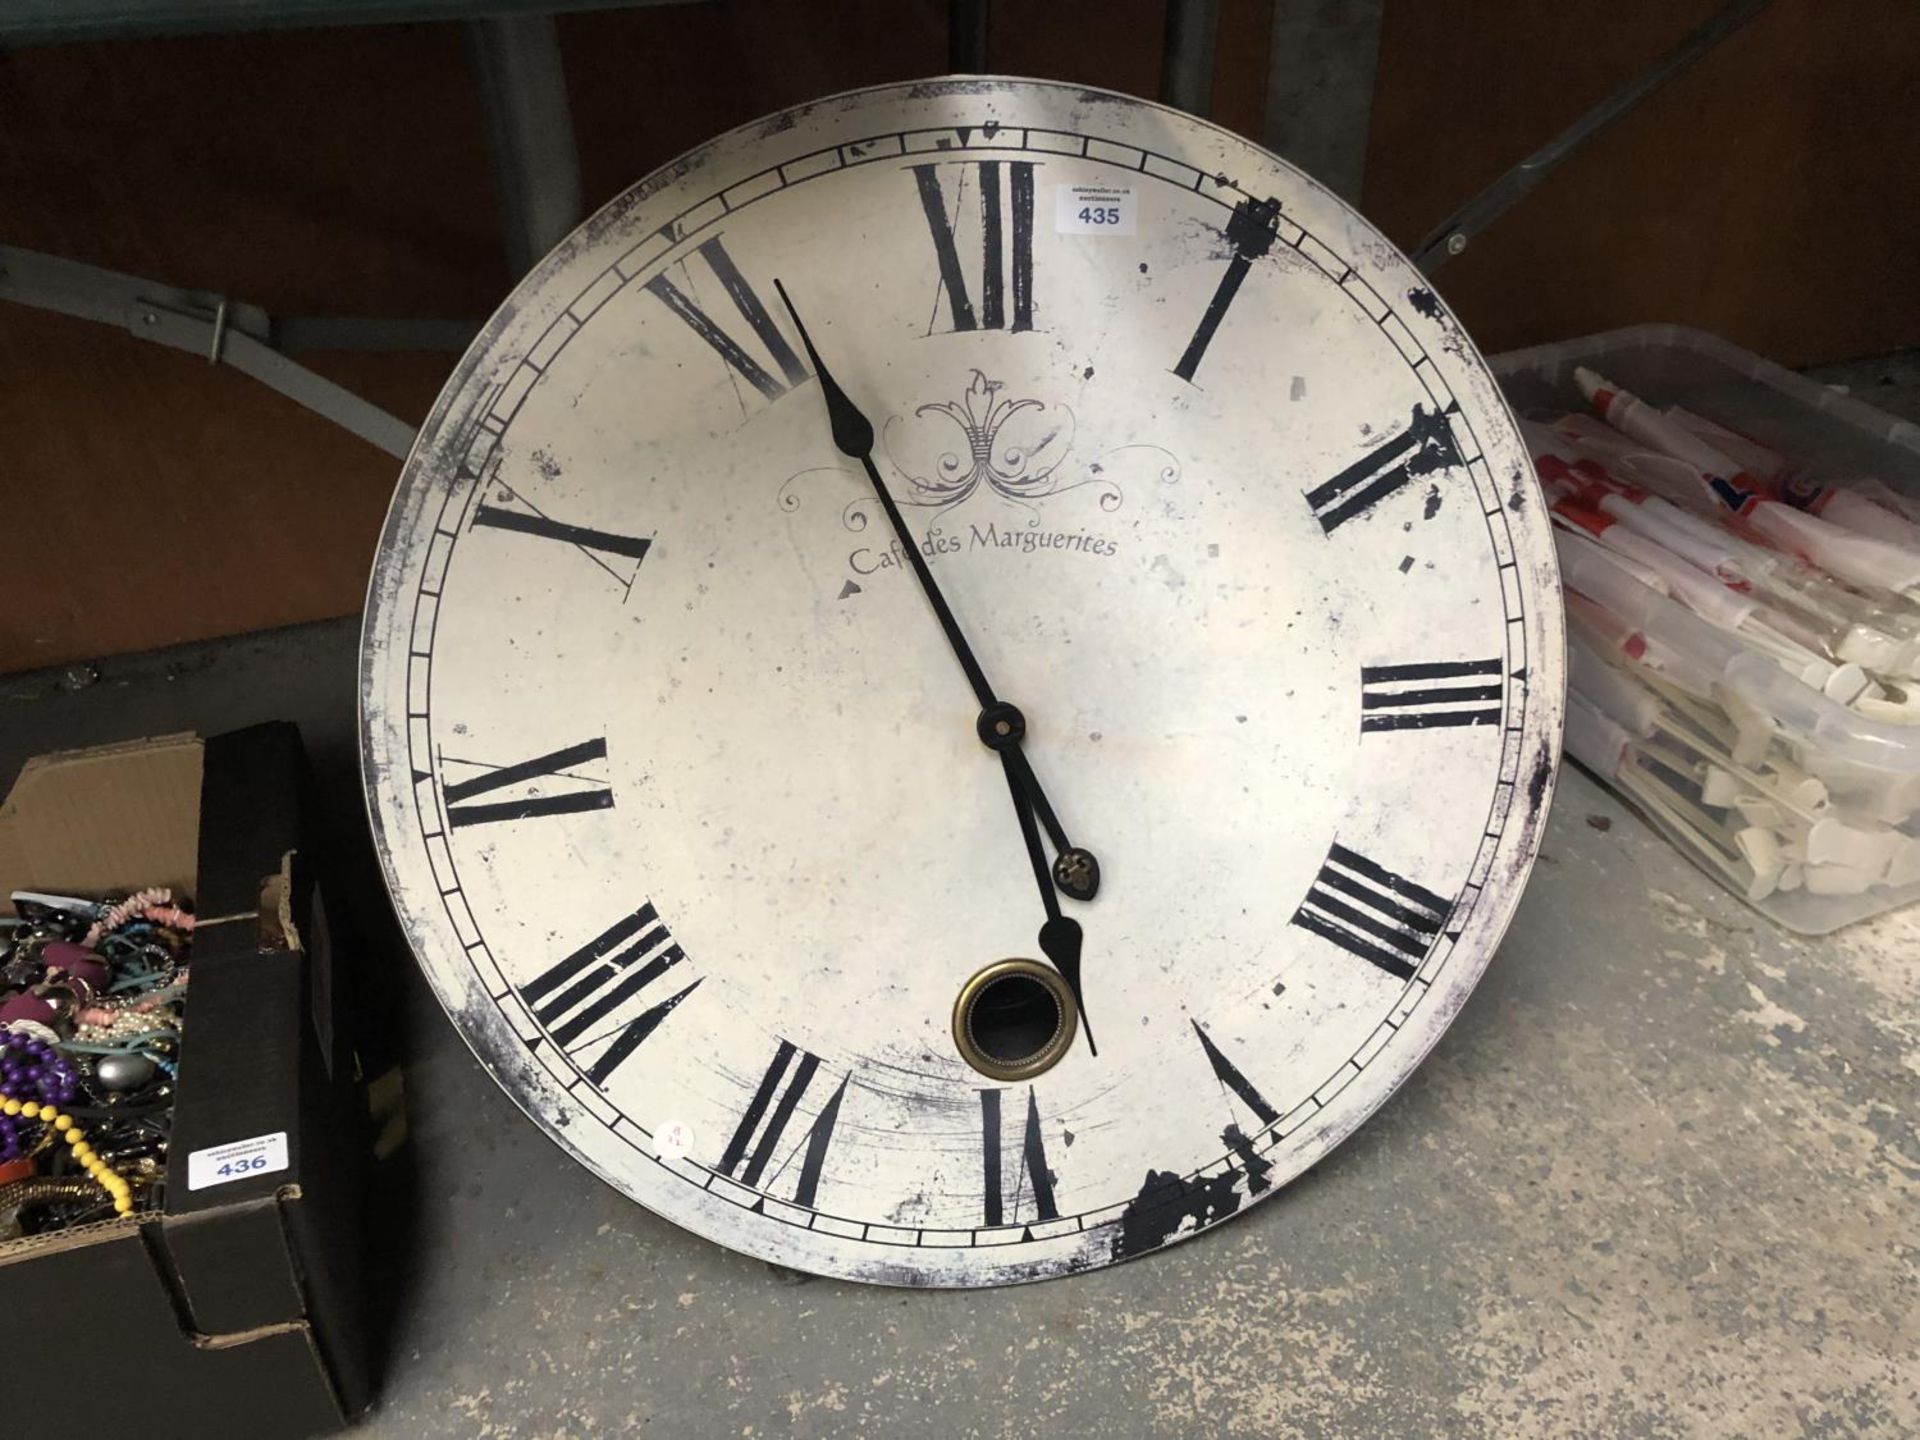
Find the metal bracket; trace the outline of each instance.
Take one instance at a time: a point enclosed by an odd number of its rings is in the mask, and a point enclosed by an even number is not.
[[[1743,28],[1766,9],[1771,0],[1733,0],[1714,13],[1651,66],[1609,94],[1548,143],[1504,173],[1431,231],[1409,255],[1420,270],[1429,275],[1451,258],[1463,252],[1471,240],[1528,195],[1574,153],[1727,38]]]
[[[471,28],[479,89],[486,112],[490,168],[502,215],[508,262],[515,279],[523,276],[579,223],[585,212],[584,188],[575,140],[557,31],[552,16],[516,15],[475,21]]]
[[[987,59],[990,21],[990,0],[949,0],[949,72],[957,74],[989,74]]]
[[[1205,119],[1210,115],[1221,0],[1167,0],[1166,10],[1160,99],[1166,104]]]
[[[208,292],[190,291],[82,263],[9,246],[0,246],[0,299],[121,328],[138,338],[230,365],[392,455],[404,458],[412,446],[416,430],[396,417],[290,359],[272,346],[273,322],[263,309]]]

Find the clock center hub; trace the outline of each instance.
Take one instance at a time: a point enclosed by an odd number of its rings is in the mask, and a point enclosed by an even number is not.
[[[961,1055],[974,1069],[991,1078],[1006,1081],[1030,1079],[1052,1068],[1069,1051],[1077,1022],[1077,1009],[1071,990],[1056,970],[1033,959],[1016,958],[999,961],[979,971],[964,984],[953,1008],[953,1036]]]
[[[995,702],[982,709],[976,723],[976,731],[983,744],[991,750],[998,752],[1019,744],[1026,733],[1026,724],[1023,713],[1015,706],[1006,702]]]

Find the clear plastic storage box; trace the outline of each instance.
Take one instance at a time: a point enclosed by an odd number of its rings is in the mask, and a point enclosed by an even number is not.
[[[1771,646],[1710,617],[1713,607],[1575,531],[1561,543],[1571,657],[1566,752],[1608,781],[1695,861],[1784,927],[1815,935],[1920,898],[1920,681],[1912,655],[1889,656],[1887,636],[1912,619],[1912,593],[1841,598],[1885,607],[1899,624],[1861,626],[1814,665],[1783,658],[1794,646]],[[1836,486],[1859,486],[1910,519],[1920,517],[1920,429],[1698,330],[1651,324],[1505,354],[1491,362],[1518,417],[1545,420],[1588,409],[1574,372],[1585,366],[1657,407],[1675,406],[1772,449]]]

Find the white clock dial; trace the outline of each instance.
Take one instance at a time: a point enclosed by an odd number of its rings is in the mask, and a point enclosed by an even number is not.
[[[493,1076],[571,1153],[647,1207],[717,1241],[806,1270],[912,1285],[980,1285],[1062,1274],[1142,1254],[1248,1208],[1338,1144],[1411,1071],[1463,1002],[1512,915],[1543,824],[1562,714],[1561,620],[1550,540],[1509,415],[1473,346],[1394,247],[1314,182],[1230,134],[1153,104],[1058,84],[967,79],[855,92],[732,132],[637,185],[586,224],[522,283],[460,364],[407,462],[373,578],[363,656],[364,773],[396,907],[438,996]],[[963,1052],[954,1009],[970,978],[1008,957],[1042,962],[1043,902],[1000,759],[975,734],[980,707],[861,465],[836,448],[820,380],[774,282],[782,282],[830,373],[874,426],[873,461],[997,696],[1025,713],[1024,754],[1070,840],[1098,857],[1098,894],[1055,901],[1083,930],[1084,1028],[1013,1080]],[[1027,979],[975,1013],[981,1045],[1019,1062],[1056,1017],[1050,990]]]

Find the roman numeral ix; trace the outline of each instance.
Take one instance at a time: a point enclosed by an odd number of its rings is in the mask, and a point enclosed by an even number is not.
[[[1409,426],[1305,495],[1324,532],[1329,534],[1349,520],[1364,514],[1384,499],[1406,486],[1414,477],[1462,465],[1463,461],[1447,418],[1456,407],[1432,411],[1415,404]]]
[[[1336,842],[1292,921],[1400,979],[1411,979],[1441,931],[1452,908],[1451,901]]]
[[[778,400],[788,389],[808,379],[808,372],[778,326],[764,301],[745,279],[717,236],[696,247],[739,315],[743,319],[783,378],[777,379],[747,349],[663,273],[646,282],[644,287],[665,305],[717,353],[734,372],[769,400]]]
[[[643,1011],[623,1020],[615,1017],[609,1030],[598,1029],[655,981],[686,959],[649,901],[519,989],[519,993],[560,1048],[578,1061],[604,1039],[612,1042],[591,1061],[586,1077],[598,1087],[618,1068],[701,983],[699,978]]]
[[[1498,724],[1502,718],[1503,662],[1498,660],[1432,662],[1362,667],[1361,732],[1491,725]]]
[[[721,1158],[718,1172],[750,1188],[758,1188],[796,1109],[820,1067],[820,1059],[783,1039]],[[793,1197],[795,1205],[813,1207],[831,1139],[848,1083],[843,1079],[787,1160],[805,1144]]]
[[[613,792],[603,783],[569,773],[573,767],[607,757],[605,738],[597,738],[524,761],[488,770],[473,778],[444,786],[448,825],[452,828],[609,808],[613,807]],[[530,792],[521,798],[470,804],[475,797],[528,783]],[[569,786],[554,793],[542,793],[537,782],[563,780]]]
[[[1024,1175],[1024,1185],[1018,1184],[1010,1194],[1004,1189],[1002,1160],[1003,1140],[1000,1090],[982,1090],[980,1094],[982,1121],[984,1185],[984,1223],[988,1228],[1002,1225],[1010,1209],[1017,1209],[1022,1188],[1030,1187],[1037,1219],[1047,1221],[1059,1218],[1042,1136],[1035,1092],[1029,1087],[1026,1123],[1020,1153],[1020,1167]]]
[[[972,171],[979,200],[981,233],[978,311],[974,306],[957,237],[957,215],[950,216],[937,162],[911,166],[931,236],[955,331],[1004,328],[1019,332],[1033,329],[1034,162],[979,161],[958,166],[963,177]],[[1011,324],[1007,301],[1011,293]]]

